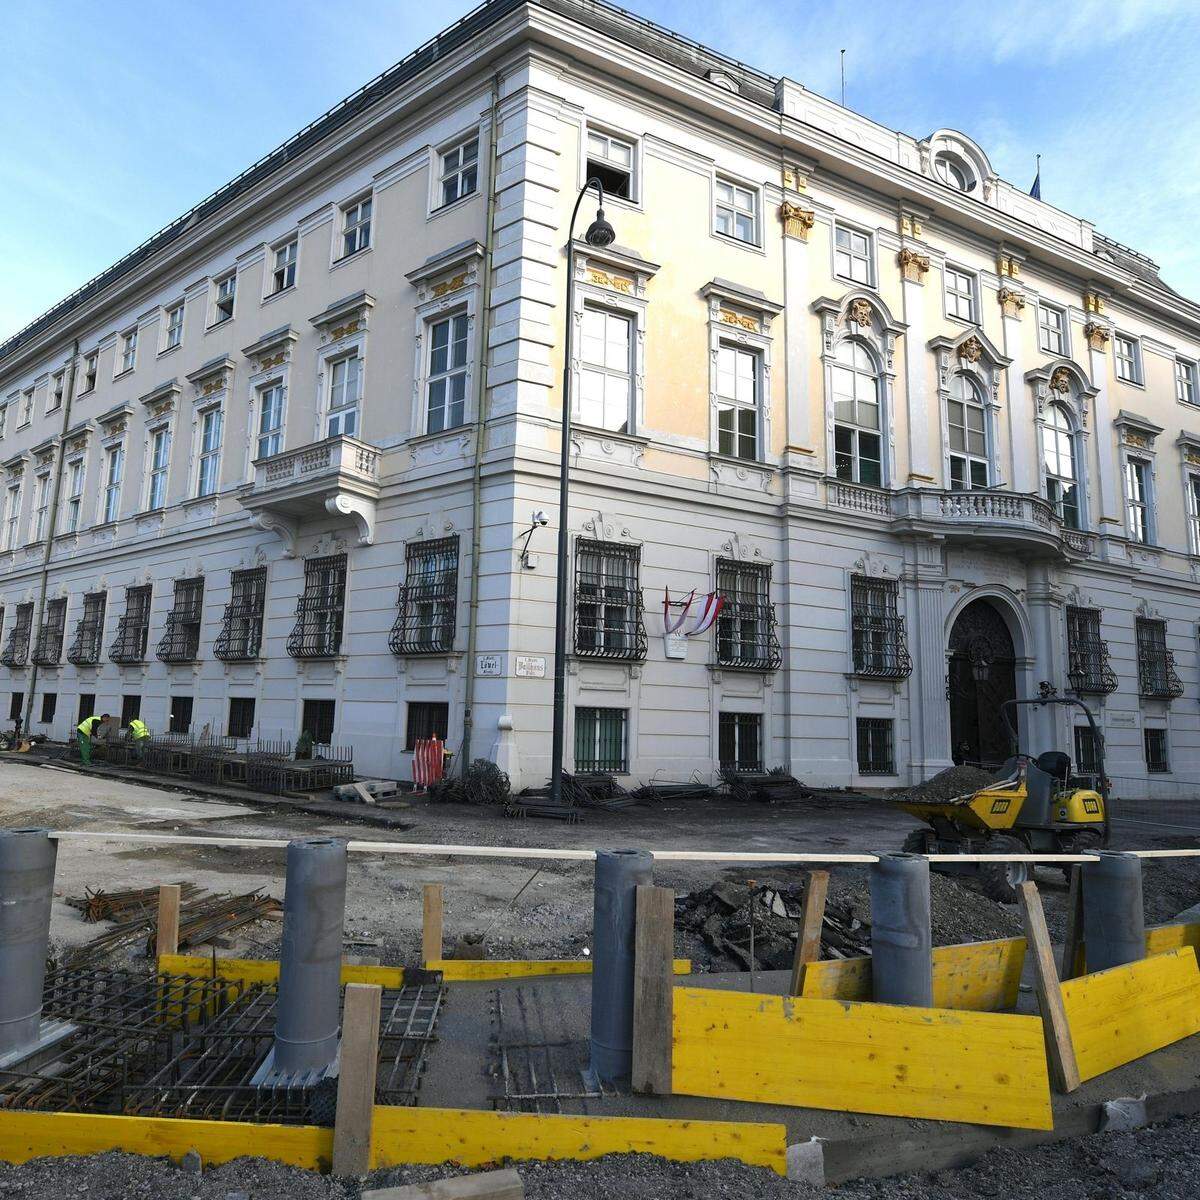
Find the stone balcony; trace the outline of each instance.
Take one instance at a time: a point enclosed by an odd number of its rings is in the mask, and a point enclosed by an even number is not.
[[[267,458],[254,460],[255,480],[242,493],[240,500],[258,527],[278,533],[292,555],[300,525],[306,520],[331,515],[345,519],[355,525],[360,546],[373,543],[382,451],[353,437],[336,436]]]
[[[1090,557],[1096,549],[1096,535],[1065,527],[1048,501],[1033,495],[995,490],[956,491],[924,488],[908,488],[889,491],[829,479],[825,488],[828,507],[884,518],[892,533],[932,537],[1002,550],[1029,557],[1055,557],[1073,560]]]

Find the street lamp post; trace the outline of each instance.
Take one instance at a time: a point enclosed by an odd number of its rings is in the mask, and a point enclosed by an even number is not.
[[[598,213],[583,237],[589,245],[601,248],[610,245],[615,239],[615,231],[605,218],[603,207],[603,186],[597,178],[587,180],[577,197],[568,227],[566,305],[562,392],[562,411],[555,617],[554,685],[551,778],[551,800],[560,804],[562,796],[562,769],[564,750],[566,658],[567,654],[569,470],[571,431],[571,377],[574,309],[574,227],[583,198],[594,187],[598,196]]]

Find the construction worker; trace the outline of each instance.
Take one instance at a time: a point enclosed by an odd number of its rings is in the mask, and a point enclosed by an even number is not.
[[[134,717],[129,724],[129,730],[132,740],[132,755],[134,763],[141,763],[145,741],[150,738],[151,732],[148,727],[139,717]]]
[[[91,765],[93,739],[97,726],[101,724],[107,725],[110,720],[109,714],[105,713],[99,717],[92,715],[83,719],[77,727],[78,739],[82,765]]]

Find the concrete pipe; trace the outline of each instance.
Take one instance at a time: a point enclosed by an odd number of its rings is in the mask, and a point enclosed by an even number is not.
[[[35,1049],[39,1044],[43,993],[58,842],[51,839],[46,829],[0,830],[0,1058],[19,1057],[22,1051]]]
[[[636,887],[653,882],[653,856],[646,850],[598,850],[595,863],[590,1057],[591,1071],[599,1082],[626,1086],[631,1079],[633,1039],[633,1002],[636,908]]]
[[[1096,861],[1082,864],[1084,935],[1087,972],[1091,973],[1137,961],[1145,957],[1145,933],[1141,859],[1135,855],[1119,852],[1101,851]]]
[[[335,1063],[339,1046],[341,968],[347,875],[346,841],[332,838],[295,839],[288,844],[283,928],[272,1078],[323,1073]]]
[[[876,1002],[925,1007],[932,1006],[931,919],[929,864],[923,857],[899,853],[884,855],[870,867],[871,930],[873,998]]]

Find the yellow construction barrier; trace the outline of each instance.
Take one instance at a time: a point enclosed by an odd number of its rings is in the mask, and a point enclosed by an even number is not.
[[[1047,1064],[1041,1022],[1037,1017],[760,995],[677,987],[673,994],[673,1091],[678,1094],[1033,1129],[1053,1128]]]
[[[430,960],[425,963],[426,969],[442,972],[444,982],[492,981],[507,979],[583,975],[592,973],[592,960],[462,960]],[[674,959],[673,964],[674,975],[689,975],[693,967],[689,959]]]
[[[158,972],[206,979],[217,978],[250,985],[277,983],[279,976],[279,962],[274,960],[248,960],[188,955],[160,955],[158,959]],[[404,972],[403,968],[342,964],[341,983],[373,984],[392,989],[403,986]]]

